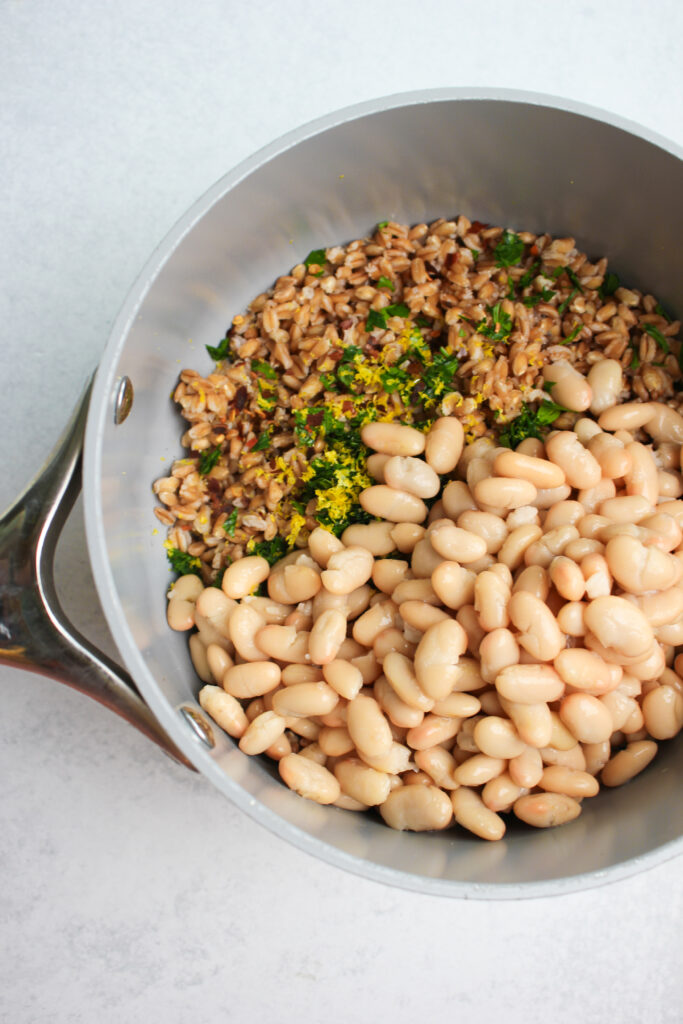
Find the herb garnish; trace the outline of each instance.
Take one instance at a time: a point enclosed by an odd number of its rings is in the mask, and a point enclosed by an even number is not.
[[[655,306],[655,313],[665,318],[669,324],[673,319],[671,315],[663,308],[661,304],[657,303]]]
[[[390,222],[385,220],[385,221],[378,222],[377,227],[381,230],[385,229],[388,225],[389,223]]]
[[[207,449],[201,452],[199,459],[199,473],[203,476],[207,475],[217,463],[221,454],[221,450],[220,445],[212,449]]]
[[[603,299],[607,297],[612,296],[620,285],[619,276],[612,272],[608,272],[604,277],[602,285],[599,287],[598,292],[599,296]]]
[[[570,281],[579,292],[583,292],[583,288],[577,275],[572,269],[568,267],[563,267],[564,271],[567,275]]]
[[[223,529],[229,537],[233,537],[234,535],[238,517],[238,510],[234,508],[223,524]]]
[[[543,288],[541,292],[522,298],[523,304],[528,307],[534,307],[541,302],[548,302],[557,293],[550,289]]]
[[[270,445],[272,434],[272,429],[267,429],[264,433],[260,435],[256,442],[251,449],[253,451],[264,451],[268,449]]]
[[[223,577],[227,568],[231,563],[231,559],[226,558],[226,563],[218,572],[215,578],[211,584],[211,586],[218,589],[222,589],[222,583]]]
[[[427,399],[436,399],[442,394],[453,390],[455,374],[459,366],[459,359],[445,348],[441,348],[434,356],[431,364],[425,365],[421,378],[424,388],[419,394],[418,398],[424,402]]]
[[[357,357],[362,358],[363,354],[362,350],[358,346],[350,345],[344,346],[342,357],[337,365],[336,374],[336,381],[353,393],[352,383],[355,375],[354,364]]]
[[[507,267],[516,265],[520,262],[524,249],[524,243],[518,235],[505,229],[501,239],[494,250],[494,254],[497,267]]]
[[[321,277],[324,273],[324,266],[326,262],[326,253],[324,249],[318,249],[310,252],[304,261],[304,265],[309,268],[313,265],[317,265],[321,269],[312,276]]]
[[[541,261],[535,261],[520,278],[517,283],[519,288],[523,289],[529,286],[531,282],[541,267]]]
[[[231,339],[226,335],[217,346],[205,345],[206,349],[209,355],[214,361],[219,362],[233,355],[231,348]]]
[[[494,341],[502,341],[508,339],[512,329],[512,316],[502,310],[502,303],[498,302],[494,307],[486,307],[493,321],[489,324],[485,318],[477,323],[466,317],[462,317],[475,328],[476,332],[484,335]]]
[[[410,314],[409,306],[402,303],[398,303],[387,306],[380,310],[370,310],[365,325],[365,331],[368,333],[376,328],[386,329],[388,318],[393,317],[409,318]]]
[[[563,413],[567,411],[564,407],[549,400],[543,400],[538,409],[533,410],[529,405],[523,404],[520,414],[514,419],[510,421],[501,433],[499,439],[499,444],[515,449],[525,438],[534,437],[542,440],[541,427],[549,426]]]
[[[570,334],[566,337],[560,340],[560,344],[566,345],[572,342],[577,338],[583,327],[583,323],[579,321],[574,327]]]
[[[199,558],[190,556],[187,552],[183,552],[176,548],[171,547],[166,550],[167,558],[173,569],[180,575],[194,574],[201,577],[201,562]]]
[[[285,556],[289,550],[287,543],[282,536],[276,535],[272,540],[257,542],[249,549],[249,553],[253,555],[258,555],[266,559],[271,566],[281,558]]]
[[[643,324],[643,330],[654,339],[659,347],[667,354],[670,352],[670,347],[666,338],[658,329],[651,324]]]
[[[271,365],[264,361],[256,359],[251,361],[251,367],[253,372],[270,380],[277,380],[278,376],[276,370]]]
[[[394,285],[392,281],[387,276],[381,275],[377,282],[377,288],[387,288],[392,291],[394,290]]]
[[[558,311],[561,315],[564,313],[579,291],[579,289],[574,288],[570,294],[558,307]]]

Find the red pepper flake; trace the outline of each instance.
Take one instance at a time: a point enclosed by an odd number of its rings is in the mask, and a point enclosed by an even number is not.
[[[531,247],[530,250],[530,254],[534,256],[536,256],[540,253],[538,247],[535,242]]]
[[[470,230],[475,233],[477,233],[484,229],[489,227],[488,223],[481,222],[478,220],[474,220],[476,221],[472,222]]]
[[[255,445],[257,441],[257,437],[254,437],[250,439],[245,443],[245,447],[248,451],[249,450]]]

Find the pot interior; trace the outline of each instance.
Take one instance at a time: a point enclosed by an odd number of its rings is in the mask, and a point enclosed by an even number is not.
[[[195,701],[200,684],[189,661],[186,636],[170,633],[165,620],[165,591],[171,578],[162,547],[165,531],[154,517],[151,485],[179,455],[183,424],[169,396],[183,366],[209,373],[212,363],[203,345],[216,344],[237,312],[313,249],[360,238],[384,218],[411,223],[459,214],[516,229],[573,236],[590,257],[606,255],[623,282],[655,293],[666,306],[677,311],[681,263],[683,164],[680,157],[622,127],[536,99],[473,97],[451,92],[382,101],[337,116],[270,147],[221,181],[189,211],[153,256],[130,295],[110,338],[95,386],[86,441],[86,518],[90,551],[103,607],[123,658],[149,704],[173,738],[220,789],[268,827],[319,856],[371,876],[414,888],[457,895],[517,896],[578,887],[623,875],[673,854],[683,821],[683,788],[676,784],[683,757],[683,742],[663,743],[652,767],[627,786],[586,801],[582,816],[563,828],[540,833],[512,823],[503,842],[487,844],[458,829],[430,835],[396,834],[377,817],[321,807],[289,793],[266,760],[246,757],[215,727],[216,746],[209,752],[188,729],[178,707]],[[124,424],[115,427],[112,410],[117,381],[124,374],[132,380],[136,398]]]

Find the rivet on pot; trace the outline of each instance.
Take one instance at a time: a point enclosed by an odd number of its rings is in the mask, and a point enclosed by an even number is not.
[[[131,410],[133,402],[134,392],[132,383],[128,376],[122,376],[118,383],[114,404],[114,421],[118,425],[124,422]]]
[[[214,747],[216,742],[213,730],[211,726],[204,716],[194,707],[190,705],[181,705],[178,710],[188,724],[195,735],[204,745],[210,749]]]

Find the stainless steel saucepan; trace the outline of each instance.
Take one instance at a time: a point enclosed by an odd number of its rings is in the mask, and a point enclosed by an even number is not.
[[[623,281],[653,291],[680,315],[679,285],[683,269],[683,153],[677,146],[621,119],[565,101],[531,94],[459,89],[399,95],[350,108],[291,133],[232,170],[188,211],[152,256],[131,291],[113,329],[93,385],[50,465],[0,522],[0,661],[53,676],[111,707],[181,761],[199,771],[257,821],[308,852],[366,877],[428,893],[465,897],[507,898],[561,893],[619,879],[683,851],[683,742],[663,744],[654,765],[631,783],[588,801],[580,818],[563,828],[540,833],[512,825],[503,842],[488,844],[455,829],[431,835],[392,832],[377,819],[311,803],[285,789],[272,765],[246,756],[206,718],[196,701],[198,682],[189,661],[186,636],[170,633],[164,616],[168,569],[154,515],[151,483],[179,453],[180,421],[169,398],[181,365],[210,370],[204,343],[216,343],[237,311],[313,249],[358,238],[384,218],[413,223],[461,213],[481,221],[573,237],[590,255],[607,255]],[[92,648],[64,617],[52,582],[52,559],[57,536],[78,488],[83,433],[84,501],[89,554],[104,612],[128,673]]]

